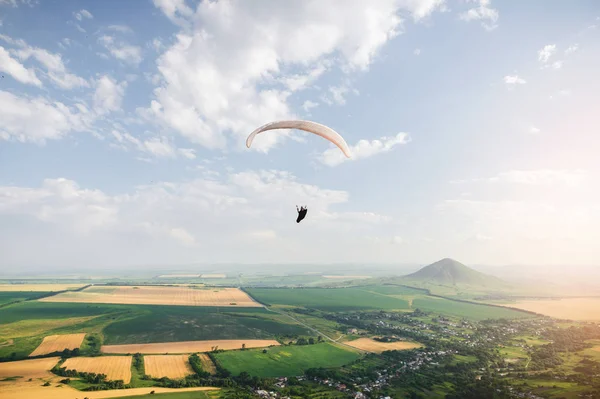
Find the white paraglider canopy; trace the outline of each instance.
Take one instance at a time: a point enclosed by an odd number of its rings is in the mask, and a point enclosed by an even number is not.
[[[283,121],[277,121],[266,124],[253,131],[247,138],[246,143],[247,148],[250,148],[255,136],[266,131],[278,129],[296,129],[306,131],[322,137],[336,145],[344,154],[347,158],[351,157],[350,149],[342,136],[332,129],[328,127],[315,122],[302,120],[287,120]]]

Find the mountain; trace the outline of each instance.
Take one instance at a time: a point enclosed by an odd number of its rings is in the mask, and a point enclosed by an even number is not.
[[[422,268],[416,272],[402,277],[402,280],[410,281],[412,283],[428,284],[446,286],[465,286],[492,289],[505,289],[510,287],[510,284],[496,277],[479,272],[455,260],[446,258]]]

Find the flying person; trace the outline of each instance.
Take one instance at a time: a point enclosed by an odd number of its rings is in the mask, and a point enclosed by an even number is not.
[[[303,120],[284,120],[282,121],[276,121],[268,123],[255,129],[246,139],[246,146],[250,148],[256,136],[261,133],[273,130],[298,129],[314,134],[323,138],[337,146],[347,158],[351,158],[351,152],[349,147],[343,137],[338,133],[329,127],[315,122]],[[296,222],[299,223],[305,218],[307,211],[306,206],[300,208],[299,210],[297,205],[298,216]]]
[[[298,214],[298,216],[296,222],[299,223],[305,218],[307,212],[307,208],[301,206],[299,210],[298,207],[299,206],[296,206]]]

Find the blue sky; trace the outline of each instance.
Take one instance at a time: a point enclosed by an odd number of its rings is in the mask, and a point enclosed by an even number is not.
[[[0,224],[2,264],[19,266],[70,265],[81,267],[210,262],[430,262],[446,256],[478,264],[558,264],[591,265],[600,263],[600,187],[599,137],[600,115],[600,6],[595,0],[563,2],[529,1],[525,3],[473,0],[289,1],[68,1],[0,0]],[[335,128],[352,148],[354,157],[346,162],[328,141],[299,131],[270,132],[257,137],[252,149],[245,148],[245,137],[256,127],[275,119],[306,118]],[[295,204],[309,205],[308,218],[297,226]]]

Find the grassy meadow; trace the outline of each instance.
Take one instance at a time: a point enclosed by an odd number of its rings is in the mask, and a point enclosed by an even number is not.
[[[321,343],[319,344],[298,346],[298,345],[269,348],[265,354],[261,349],[230,351],[215,354],[215,358],[220,366],[228,370],[234,375],[239,375],[243,370],[254,376],[265,377],[292,376],[301,375],[306,368],[319,367],[338,367],[358,359],[361,355],[357,352],[329,343]]]
[[[322,288],[292,289],[266,289],[246,289],[255,299],[272,306],[290,306],[311,308],[328,311],[387,310],[411,311],[418,308],[425,311],[477,320],[492,318],[505,318],[509,319],[522,318],[531,318],[531,314],[503,307],[464,302],[427,295],[426,291],[408,287],[389,285],[375,285],[347,288],[326,289]]]

